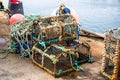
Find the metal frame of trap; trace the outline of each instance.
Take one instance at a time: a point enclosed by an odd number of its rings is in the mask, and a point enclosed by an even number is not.
[[[120,77],[120,42],[119,33],[117,29],[112,29],[114,30],[111,30],[107,32],[106,31],[105,37],[105,41],[104,39],[105,43],[105,47],[103,55],[102,64],[101,70],[101,74],[107,77],[108,79],[113,80],[118,80]]]
[[[80,64],[86,62],[92,62],[93,60],[93,56],[92,58],[91,51],[90,49],[89,51],[90,53],[89,54],[85,54],[81,53],[79,54],[76,52],[72,52],[74,51],[70,48],[60,45],[58,47],[58,43],[57,45],[55,44],[48,47],[47,48],[47,49],[43,51],[43,50],[40,49],[41,46],[39,44],[35,44],[33,48],[32,49],[32,53],[33,53],[32,57],[33,63],[34,63],[45,70],[49,73],[55,77],[57,77],[69,72],[74,71],[72,70],[79,71],[84,71],[84,69],[81,65],[80,67]],[[55,48],[56,50],[58,49],[59,51],[55,53],[50,54],[48,53],[47,52],[49,48],[50,50],[51,46]],[[40,46],[37,46],[38,45]]]

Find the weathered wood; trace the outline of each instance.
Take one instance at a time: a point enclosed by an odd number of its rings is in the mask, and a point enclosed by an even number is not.
[[[103,38],[105,37],[104,34],[102,34],[90,31],[90,30],[81,29],[81,35],[88,36],[93,36]]]

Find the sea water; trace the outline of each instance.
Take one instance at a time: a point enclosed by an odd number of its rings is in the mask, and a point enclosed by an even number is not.
[[[44,16],[50,16],[51,14],[54,10],[56,8],[62,3],[63,3],[68,6],[73,7],[71,8],[75,9],[78,14],[80,18],[80,23],[82,26],[81,28],[89,30],[100,33],[104,33],[109,29],[117,28],[120,27],[120,0],[22,0],[23,4],[24,10],[25,15],[36,14],[40,14]],[[8,0],[3,0],[4,2],[5,7],[7,8],[8,2]]]

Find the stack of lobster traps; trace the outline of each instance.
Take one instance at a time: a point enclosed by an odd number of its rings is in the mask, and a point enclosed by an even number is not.
[[[102,64],[101,73],[105,76],[111,80],[119,80],[120,78],[120,29],[114,29],[107,31],[105,35],[105,47],[103,55]]]
[[[44,69],[54,76],[59,76],[65,73],[69,72],[73,70],[79,71],[80,70],[84,71],[84,68],[80,66],[80,63],[87,62],[92,62],[93,58],[91,54],[91,49],[88,43],[78,40],[79,36],[79,26],[73,16],[72,16],[68,14],[63,14],[65,15],[46,17],[42,17],[44,18],[38,17],[34,20],[30,19],[25,19],[24,21],[17,23],[13,24],[12,28],[11,29],[11,39],[12,47],[16,48],[16,52],[17,52],[22,56],[27,56],[31,57],[32,54],[32,59],[35,64]]]

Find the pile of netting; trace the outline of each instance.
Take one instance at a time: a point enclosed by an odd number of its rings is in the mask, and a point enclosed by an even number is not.
[[[30,57],[31,55],[31,50],[34,43],[33,40],[33,36],[34,34],[38,34],[40,32],[36,31],[35,30],[35,29],[38,30],[35,28],[38,24],[39,23],[34,21],[36,20],[41,16],[36,15],[38,16],[34,15],[30,15],[32,16],[26,16],[26,17],[23,21],[19,22],[16,23],[11,26],[11,32],[10,30],[11,34],[10,37],[11,35],[11,47],[12,49],[16,49],[15,52],[16,54],[17,52],[20,56],[25,57],[26,56]]]

